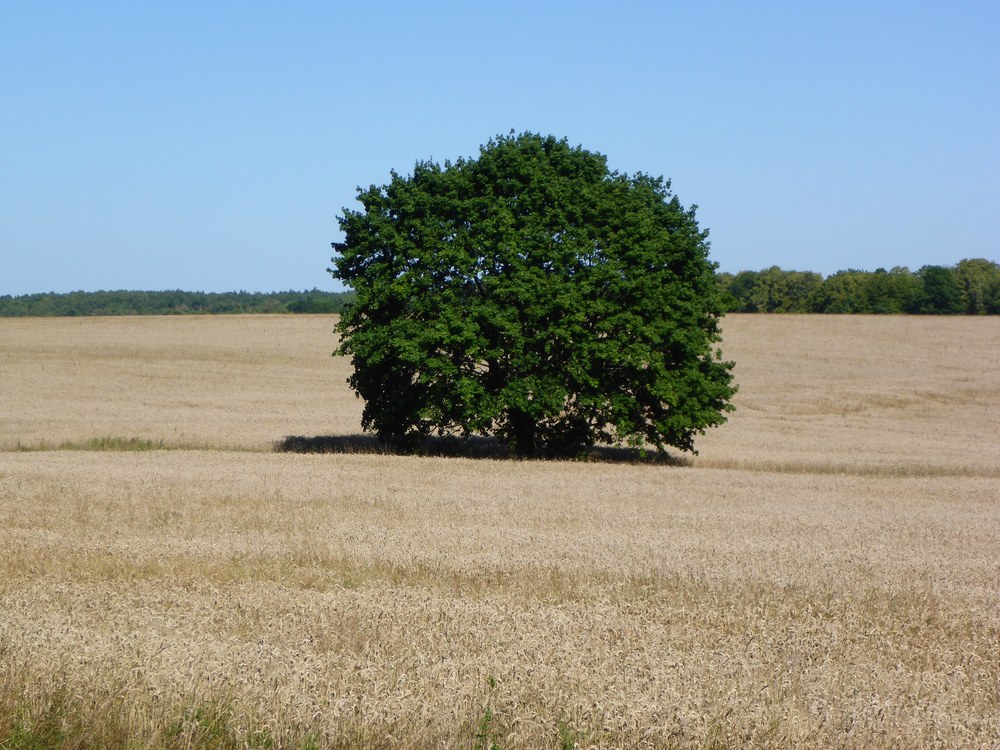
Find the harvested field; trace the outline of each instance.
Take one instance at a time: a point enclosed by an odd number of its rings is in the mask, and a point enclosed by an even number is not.
[[[0,328],[0,748],[28,737],[61,736],[74,747],[580,747],[773,748],[1000,747],[1000,319],[733,315],[724,320],[724,353],[737,361],[738,412],[697,443],[702,454],[685,462],[527,462],[354,453],[296,454],[269,450],[282,437],[358,433],[361,405],[345,386],[349,363],[334,358],[330,317],[242,317],[1,320]],[[35,450],[63,445],[114,450]]]

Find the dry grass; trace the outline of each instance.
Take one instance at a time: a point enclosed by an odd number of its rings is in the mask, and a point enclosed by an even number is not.
[[[724,319],[724,354],[737,362],[737,410],[725,428],[708,433],[698,444],[701,455],[694,463],[704,467],[883,474],[1000,476],[1000,321],[996,318],[940,318],[932,316],[771,316],[737,315]]]
[[[16,452],[16,446],[85,442],[105,434],[175,445],[262,449],[286,435],[356,434],[360,407],[343,385],[347,364],[331,358],[330,318],[161,319],[0,322],[0,440],[9,452],[0,453],[0,748],[47,738],[66,747],[579,747],[773,748],[1000,747],[1000,375],[1000,320],[733,316],[725,320],[725,353],[737,360],[741,390],[732,423],[704,438],[691,465],[531,462],[405,457],[368,453],[312,454],[202,450]]]
[[[314,435],[357,431],[363,405],[345,385],[350,363],[332,357],[334,316],[226,316],[0,319],[0,450],[86,441],[107,436],[164,442],[167,446],[265,449],[285,435]]]

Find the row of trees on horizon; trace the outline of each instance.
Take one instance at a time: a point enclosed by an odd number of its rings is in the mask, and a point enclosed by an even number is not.
[[[111,291],[31,294],[20,296],[0,296],[0,317],[67,317],[113,315],[245,314],[250,313],[338,313],[355,297],[353,292],[326,292],[314,288],[308,291],[296,292],[253,293],[244,291],[219,293],[172,291]]]
[[[950,314],[991,315],[1000,314],[1000,264],[984,259],[965,259],[953,266],[925,265],[914,273],[905,267],[895,267],[888,271],[880,268],[873,272],[851,269],[840,271],[825,278],[815,272],[785,271],[776,266],[759,271],[744,271],[737,274],[723,273],[717,274],[726,309],[730,312],[873,314]]]
[[[727,312],[873,314],[947,314],[1000,315],[1000,264],[984,259],[965,259],[953,266],[925,265],[914,273],[905,267],[868,271],[849,269],[824,277],[816,272],[783,270],[776,266],[759,271],[723,272],[716,275]],[[340,313],[354,298],[354,292],[327,292],[314,289],[301,292],[250,293],[246,291],[218,293],[171,291],[113,291],[29,294],[21,296],[0,296],[0,317],[56,317],[120,315],[236,314],[259,313],[285,314],[306,313],[319,314]]]

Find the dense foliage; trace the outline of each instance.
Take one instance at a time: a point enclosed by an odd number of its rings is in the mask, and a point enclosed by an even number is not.
[[[744,271],[737,274],[718,273],[719,284],[728,312],[852,313],[867,314],[1000,314],[1000,264],[983,259],[966,259],[951,267],[931,265],[924,266],[915,273],[904,267],[872,272],[850,269],[838,272],[824,279],[817,273],[782,270],[776,266],[760,271]]]
[[[609,172],[604,157],[554,138],[512,133],[481,148],[479,158],[449,163],[418,162],[411,177],[392,173],[391,184],[358,191],[362,211],[345,211],[339,222],[346,239],[336,244],[333,275],[358,294],[337,325],[342,338],[338,354],[352,356],[355,372],[349,383],[366,403],[362,423],[386,442],[412,448],[433,431],[440,435],[495,435],[524,456],[578,454],[595,443],[670,446],[692,451],[694,435],[723,422],[733,393],[731,368],[712,347],[720,340],[718,318],[724,313],[705,238],[692,209],[684,209],[663,179]]]
[[[314,290],[302,292],[249,293],[244,291],[223,293],[168,291],[147,292],[141,291],[74,292],[65,294],[46,293],[17,296],[0,296],[0,317],[57,317],[107,315],[225,314],[240,313],[339,313],[354,296],[350,293],[333,293]]]

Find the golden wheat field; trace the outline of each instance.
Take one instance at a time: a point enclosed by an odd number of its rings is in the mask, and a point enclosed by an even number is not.
[[[328,315],[0,320],[0,747],[605,748],[1000,748],[1000,318],[733,316],[724,319],[724,354],[737,362],[737,410],[726,425],[699,439],[700,455],[681,461],[628,460],[612,452],[583,463],[396,456],[364,451],[317,454],[275,452],[284,436],[342,436],[360,432],[361,405],[345,385],[350,363],[330,356],[335,344]]]

